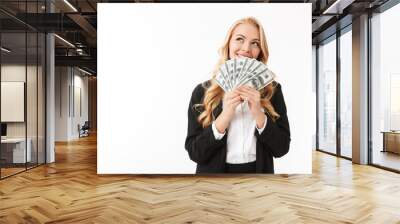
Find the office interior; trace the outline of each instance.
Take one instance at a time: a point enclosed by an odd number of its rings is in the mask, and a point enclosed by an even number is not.
[[[97,3],[117,2],[161,2],[156,1],[44,0],[1,0],[0,5],[0,38],[1,54],[0,58],[1,108],[0,183],[4,186],[14,178],[24,177],[28,178],[34,170],[57,165],[59,154],[63,159],[80,151],[80,141],[96,142],[97,125],[96,110],[97,97],[96,42],[97,16]],[[312,30],[313,75],[314,109],[315,113],[313,155],[328,156],[336,161],[328,164],[333,169],[341,163],[347,161],[351,163],[351,169],[359,169],[359,164],[368,167],[368,172],[385,173],[396,176],[400,171],[400,66],[398,62],[400,48],[400,33],[397,28],[400,21],[400,3],[395,0],[303,0],[285,1],[272,0],[268,1],[242,1],[256,4],[265,3],[310,3],[312,7]],[[313,164],[313,171],[327,169]],[[71,168],[75,164],[71,160]]]
[[[41,165],[55,162],[55,143],[76,140],[89,132],[96,133],[96,47],[96,22],[95,3],[80,3],[79,9],[87,14],[78,13],[73,6],[62,1],[6,1],[0,2],[1,76],[1,114],[0,179],[5,178]]]

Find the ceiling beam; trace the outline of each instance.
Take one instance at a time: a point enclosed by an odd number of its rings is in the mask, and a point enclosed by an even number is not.
[[[81,66],[91,68],[91,70],[96,71],[97,65],[97,60],[95,57],[85,56],[55,56],[55,65],[58,66]]]
[[[91,38],[96,38],[97,34],[97,32],[95,28],[88,22],[86,18],[79,14],[67,14],[67,16],[83,29]]]
[[[324,11],[323,9],[323,14],[342,14],[344,9],[346,8],[354,2],[356,0],[337,0],[330,4]]]

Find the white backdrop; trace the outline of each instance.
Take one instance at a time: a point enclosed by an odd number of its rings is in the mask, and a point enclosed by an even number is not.
[[[135,4],[117,4],[103,3],[98,5],[98,167],[98,174],[195,174],[195,163],[190,160],[184,146],[187,130],[187,111],[192,91],[197,84],[211,78],[211,72],[218,59],[218,49],[221,45],[230,26],[238,19],[249,16],[256,17],[263,25],[266,33],[270,54],[268,65],[278,76],[277,81],[281,83],[287,107],[292,139],[289,153],[283,157],[275,160],[275,173],[311,173],[312,127],[312,112],[311,27],[311,4],[268,4],[264,3],[222,4],[155,4],[151,3]]]

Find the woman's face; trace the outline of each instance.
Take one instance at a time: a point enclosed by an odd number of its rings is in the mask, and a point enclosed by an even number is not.
[[[240,24],[233,30],[231,38],[229,42],[229,59],[232,59],[242,57],[247,57],[257,59],[261,51],[260,44],[260,37],[258,28],[252,24],[244,23],[245,24]]]

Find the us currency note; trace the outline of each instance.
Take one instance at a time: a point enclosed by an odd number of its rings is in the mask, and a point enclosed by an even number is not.
[[[250,59],[251,58],[243,57],[245,58],[240,58],[238,61],[238,69],[237,82],[236,82],[237,84],[240,80],[242,76],[247,69],[248,63]]]
[[[226,68],[226,64],[223,64],[219,69],[219,73],[223,78],[226,84],[226,87],[229,92],[232,87],[231,86],[231,84],[229,78],[229,74],[227,69]]]
[[[225,74],[227,75],[225,76],[227,81],[229,85],[229,90],[230,92],[233,88],[233,82],[231,78],[232,74],[231,72],[230,74],[230,70],[229,65],[228,63],[224,63],[222,67],[221,68],[221,69],[224,73]]]
[[[230,78],[230,82],[232,85],[232,90],[235,86],[236,76],[237,75],[236,70],[236,61],[237,63],[236,59],[231,59],[233,60],[229,60],[225,63],[227,63],[230,75],[229,78]]]
[[[243,83],[244,82],[248,81],[252,76],[253,76],[252,71],[260,64],[256,62],[258,61],[254,59],[252,59],[249,65],[239,81],[238,82],[237,84],[239,85]]]
[[[243,83],[243,85],[248,84],[249,84],[254,88],[258,90],[262,89],[263,88],[267,85],[271,83],[273,81],[274,75],[268,68],[263,69],[265,70],[260,71],[250,79],[247,83]]]
[[[226,81],[221,73],[219,73],[215,78],[215,80],[220,87],[226,92],[228,91],[228,83],[227,85]]]
[[[255,59],[250,59],[249,65],[247,67],[245,71],[243,71],[243,73],[238,83],[242,83],[245,80],[251,78],[251,72],[261,63]]]
[[[233,89],[242,85],[250,85],[258,90],[261,89],[267,85],[272,82],[275,77],[274,73],[268,69],[268,68],[265,64],[261,62],[251,58],[242,57],[226,61],[226,62],[219,67],[218,73],[215,79],[218,84],[225,92],[234,90]]]

